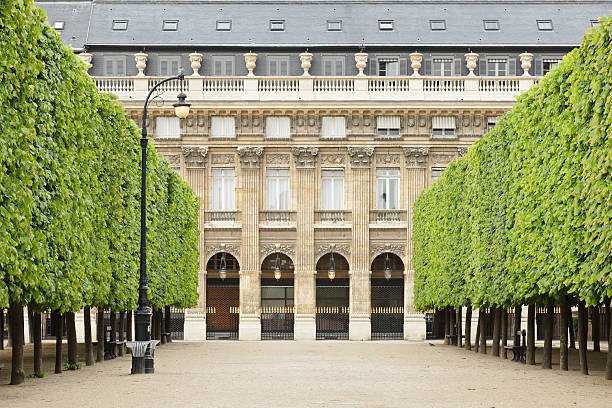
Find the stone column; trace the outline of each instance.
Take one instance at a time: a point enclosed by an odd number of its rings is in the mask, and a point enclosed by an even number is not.
[[[261,269],[259,263],[259,207],[261,186],[260,185],[260,167],[264,149],[260,146],[239,146],[237,150],[241,166],[242,222],[241,239],[242,243],[240,271],[240,307],[239,340],[261,340],[260,312],[261,294]]]
[[[349,340],[369,340],[371,335],[370,308],[371,304],[370,269],[369,220],[371,188],[370,183],[370,171],[374,149],[370,146],[347,147],[350,158],[351,170],[349,183],[351,183],[353,193],[352,206],[352,245],[350,271],[350,307]]]
[[[292,146],[291,150],[295,160],[296,176],[295,182],[296,190],[296,252],[294,270],[294,297],[295,307],[294,336],[295,340],[315,340],[316,336],[315,311],[316,301],[316,266],[314,238],[314,226],[315,192],[318,187],[316,177],[316,161],[319,148],[311,146]]]
[[[412,216],[414,203],[418,195],[426,186],[426,181],[429,147],[411,147],[405,146],[403,148],[405,156],[406,176],[403,185],[407,192],[408,239],[407,254],[407,262],[404,273],[405,277],[404,290],[404,339],[411,340],[419,340],[425,338],[426,330],[424,314],[416,312],[414,304],[414,272],[412,264],[413,243],[412,242]]]
[[[186,170],[186,181],[200,199],[200,206],[198,218],[199,232],[199,260],[198,283],[198,303],[196,307],[185,311],[184,340],[206,340],[206,315],[205,311],[206,303],[206,255],[204,239],[204,225],[206,186],[206,175],[205,170],[207,158],[208,147],[204,146],[182,146],[183,153]]]

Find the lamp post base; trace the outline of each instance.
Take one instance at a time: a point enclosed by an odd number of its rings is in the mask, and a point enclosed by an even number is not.
[[[144,374],[145,372],[145,358],[143,357],[136,357],[132,356],[132,363],[131,374]]]

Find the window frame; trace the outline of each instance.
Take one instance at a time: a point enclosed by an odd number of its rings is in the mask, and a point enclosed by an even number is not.
[[[432,135],[432,139],[438,139],[436,138],[444,139],[455,138],[457,137],[456,132],[456,127],[457,121],[456,117],[450,116],[433,116],[432,119],[431,129]],[[434,123],[435,119],[433,118],[445,118],[452,122],[454,121],[455,127],[435,127]],[[447,119],[449,118],[455,118],[453,119]]]
[[[267,58],[268,76],[288,76],[291,74],[290,69],[291,58],[287,55],[268,55]],[[271,67],[272,63],[277,64],[277,71],[280,71],[280,69],[282,62],[285,62],[287,67],[287,73],[285,74],[278,72],[274,74],[271,74]]]
[[[434,183],[442,174],[446,169],[446,168],[437,167],[433,167],[431,168],[430,181],[430,185]],[[434,178],[434,172],[438,172],[439,170],[439,174]]]
[[[590,21],[591,27],[597,27],[601,25],[601,22],[599,20],[595,20],[591,19]]]
[[[162,25],[162,31],[178,31],[179,20],[177,19],[173,19],[175,20],[163,20]],[[174,28],[168,28],[166,25],[169,24],[175,24]]]
[[[344,168],[321,168],[321,185],[320,189],[321,193],[321,210],[326,211],[343,211],[346,209],[345,194],[345,172]],[[330,180],[330,190],[333,197],[326,199],[325,193],[325,180]],[[340,203],[339,208],[335,208],[338,201]],[[324,174],[327,172],[332,172],[333,174],[328,175]],[[341,185],[337,189],[337,184]],[[335,197],[337,193],[340,197]],[[334,173],[340,173],[339,175]]]
[[[488,77],[500,77],[509,76],[510,59],[505,56],[491,56],[486,59],[486,72]],[[499,64],[505,64],[505,75],[499,75],[500,70],[499,69],[501,65]],[[491,63],[495,67],[494,71],[494,75],[490,75]]]
[[[286,168],[266,168],[266,211],[290,211],[291,199],[290,170]],[[286,181],[286,189],[284,189],[283,182]]]
[[[181,68],[181,56],[177,55],[161,55],[157,58],[159,58],[159,72],[160,76],[168,76],[177,75]],[[168,72],[164,73],[162,67],[162,63],[164,62],[172,64],[170,63],[174,62],[177,62],[177,71],[175,74],[172,70],[170,65]]]
[[[429,20],[430,30],[433,31],[446,31],[447,28],[446,21],[445,19],[439,19],[435,20]],[[435,28],[434,24],[438,24],[440,23],[442,24],[441,28]]]
[[[104,76],[114,77],[127,76],[127,56],[119,54],[107,54],[103,56],[104,72]],[[119,73],[115,73],[116,64],[121,59],[123,67],[123,72]],[[111,73],[107,72],[107,67],[108,61],[114,61],[113,72]]]
[[[342,30],[342,20],[327,20],[327,31],[330,32],[341,32]],[[331,24],[338,24],[339,26],[339,28],[337,29],[331,28]]]
[[[236,116],[219,115],[215,115],[211,117],[210,130],[209,137],[212,139],[236,139]],[[233,125],[231,128],[232,130],[232,135],[228,135],[224,134],[220,135],[213,135],[213,131],[215,127],[213,122],[218,121],[220,118],[222,121],[221,129],[225,130],[229,126],[225,123],[227,119],[228,120],[232,119]]]
[[[486,31],[499,31],[500,29],[500,27],[499,20],[483,20],[483,29]],[[493,23],[495,24],[495,28],[487,28],[487,24],[490,24],[488,23]]]
[[[212,72],[213,76],[235,76],[236,68],[236,60],[234,55],[214,55],[211,57],[212,67]],[[219,61],[223,63],[222,68],[223,73],[216,73],[215,70],[216,62]],[[226,75],[225,71],[225,65],[228,61],[231,62],[231,73]]]
[[[455,60],[453,56],[436,55],[438,56],[432,56],[431,61],[432,76],[448,77],[452,77],[455,73],[454,70]],[[436,62],[441,62],[444,64],[442,68],[446,68],[446,64],[450,64],[450,73],[451,74],[447,75],[443,72],[446,70],[441,68],[440,75],[436,75],[435,70],[436,72]],[[445,61],[439,61],[443,59]]]
[[[346,76],[346,71],[345,67],[346,63],[345,56],[343,55],[324,55],[321,57],[322,71],[322,76]],[[333,74],[333,71],[336,71],[336,63],[341,61],[342,66],[340,75],[339,73]],[[332,74],[327,74],[325,66],[327,62],[331,63]]]
[[[129,23],[129,20],[112,20],[112,30],[115,31],[127,31]],[[123,28],[122,28],[117,25],[125,23],[125,27]]]
[[[285,20],[275,19],[273,20],[269,20],[269,31],[278,32],[284,32],[286,29]],[[274,26],[276,25],[280,25],[280,28],[275,28]]]
[[[63,31],[65,28],[65,21],[63,20],[58,20],[54,22],[53,27],[56,31]]]
[[[378,56],[376,60],[377,64],[377,76],[387,77],[391,76],[391,77],[400,75],[400,58],[397,56],[386,56]],[[389,75],[389,69],[387,64],[392,63],[396,64],[397,70],[395,75]],[[383,70],[381,64],[385,64],[385,69]],[[380,73],[384,71],[384,76]],[[393,59],[395,61],[389,61]]]
[[[180,119],[175,116],[159,116],[155,118],[156,120],[155,137],[165,139],[181,139],[180,123]],[[160,119],[166,120],[165,129],[166,132],[170,126],[169,125],[170,121],[177,123],[178,133],[175,135],[171,135],[168,133],[160,134]]]
[[[400,168],[376,168],[376,209],[384,211],[394,211],[399,210],[400,202],[400,195],[401,173]],[[395,199],[392,204],[389,198],[392,184],[391,180],[395,180],[394,186],[396,190],[395,193]],[[380,197],[386,194],[387,196],[384,200]],[[395,174],[390,174],[392,172]]]
[[[553,23],[551,19],[545,19],[541,20],[536,20],[537,24],[538,31],[554,31],[554,28]],[[549,24],[550,26],[550,28],[542,28],[544,27],[540,24]]]
[[[266,139],[275,140],[287,140],[291,138],[291,117],[289,116],[276,115],[266,116]],[[281,132],[281,123],[287,120],[281,120],[281,118],[288,119],[288,123],[286,135],[280,135]],[[276,131],[279,135],[271,135],[269,130],[273,127],[276,127]],[[271,122],[276,121],[277,121],[274,126]]]
[[[383,20],[378,20],[378,27],[379,31],[394,31],[395,27],[394,22],[394,20],[391,20],[385,19]],[[390,25],[387,27],[385,27],[385,25]]]
[[[211,170],[211,209],[214,211],[236,211],[236,172],[234,168],[222,167],[213,167]],[[228,194],[224,191],[227,187],[229,193],[231,187],[233,187],[233,191],[231,193],[232,203],[227,203],[225,199]],[[215,193],[215,186],[220,182],[221,184],[221,194],[219,198]],[[215,172],[220,172],[220,174],[215,175]]]
[[[545,75],[553,69],[562,61],[563,57],[561,56],[558,57],[554,56],[544,56],[542,59],[542,75]],[[550,63],[554,64],[548,70],[547,72],[545,69],[545,64],[552,64]],[[555,62],[552,61],[555,60]]]
[[[321,119],[321,139],[342,140],[346,138],[346,116],[337,116],[339,115],[334,116],[328,115],[330,116],[323,116]],[[335,121],[341,119],[343,123],[343,128],[342,126],[343,131],[342,135],[327,135],[323,133],[326,128],[324,122],[329,120],[330,117],[334,120],[334,124],[333,129],[337,129],[339,128]]]
[[[232,20],[216,20],[216,26],[215,24],[216,30],[217,31],[231,31],[232,29]],[[221,23],[222,24],[228,24],[228,28],[227,29],[223,28],[220,28]]]

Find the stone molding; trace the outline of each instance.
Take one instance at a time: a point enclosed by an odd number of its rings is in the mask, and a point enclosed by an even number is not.
[[[241,244],[232,244],[218,243],[216,244],[207,244],[205,248],[206,256],[208,262],[209,258],[217,253],[225,252],[230,254],[236,258],[240,263],[240,250]]]
[[[273,153],[269,153],[267,154],[266,155],[266,161],[265,161],[267,166],[282,166],[289,167],[290,163],[290,155],[288,154]]]
[[[429,154],[429,147],[414,147],[404,146],[403,149],[405,157],[405,164],[407,168],[425,168],[427,164],[427,157]]]
[[[315,256],[317,262],[323,256],[329,253],[337,253],[345,257],[350,262],[350,244],[319,244],[316,249]]]
[[[180,168],[180,154],[162,154],[169,162],[170,166],[173,168]]]
[[[378,244],[371,244],[370,249],[370,262],[373,262],[375,258],[381,254],[386,253],[392,253],[398,256],[405,264],[406,249],[406,245],[399,243],[382,243]]]
[[[260,247],[260,253],[261,263],[268,256],[275,253],[280,253],[285,255],[292,259],[292,263],[295,255],[295,246],[292,244],[282,244],[276,243],[278,244],[262,244]]]
[[[316,164],[316,156],[318,155],[319,149],[318,147],[310,146],[291,146],[291,152],[295,158],[295,164],[297,168],[315,168]]]
[[[206,146],[183,146],[182,149],[186,167],[189,168],[206,168],[206,163],[208,151],[209,148]]]
[[[377,154],[376,157],[376,165],[379,166],[383,167],[392,166],[399,166],[400,164],[400,155],[398,154],[392,154],[386,153],[388,154]]]
[[[346,148],[350,158],[350,160],[352,167],[362,167],[360,168],[370,167],[372,160],[372,156],[374,151],[374,147],[370,146],[350,146]]]
[[[237,149],[241,166],[247,168],[259,168],[261,164],[261,160],[264,150],[263,146],[239,146]]]
[[[345,154],[322,154],[321,157],[320,162],[321,166],[339,166],[344,167],[346,158]]]
[[[432,162],[432,166],[442,166],[446,167],[452,161],[458,157],[454,154],[450,153],[435,153],[437,154],[432,154],[431,158]]]
[[[233,166],[235,163],[235,155],[233,154],[212,154],[211,157],[211,165],[224,166]]]

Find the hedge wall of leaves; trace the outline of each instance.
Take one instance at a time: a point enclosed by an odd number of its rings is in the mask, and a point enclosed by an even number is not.
[[[28,0],[9,0],[0,4],[0,208],[0,305],[5,307],[11,302],[19,302],[36,310],[76,311],[83,306],[97,306],[116,311],[134,308],[137,302],[140,213],[140,132],[135,123],[127,118],[117,101],[109,95],[100,94],[87,74],[84,65],[45,22],[45,14]],[[197,302],[198,240],[197,218],[199,205],[197,197],[163,157],[151,146],[148,152],[148,246],[150,299],[153,307],[169,305],[189,307]]]
[[[533,303],[572,294],[594,306],[612,295],[612,17],[601,19],[601,25],[587,31],[580,48],[574,50],[538,84],[520,97],[517,104],[494,129],[473,145],[466,155],[454,161],[431,187],[420,194],[414,206],[414,240],[415,304],[421,310],[451,306],[507,306]]]

